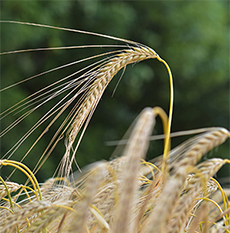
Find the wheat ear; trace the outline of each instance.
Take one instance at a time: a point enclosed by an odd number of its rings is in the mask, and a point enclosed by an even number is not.
[[[132,216],[135,205],[134,197],[138,186],[138,176],[140,164],[140,159],[145,156],[149,141],[149,136],[150,136],[155,122],[153,110],[149,108],[144,109],[139,118],[132,133],[124,152],[124,156],[126,157],[126,161],[123,165],[123,169],[122,175],[123,179],[120,188],[120,199],[118,204],[114,222],[111,231],[112,233],[129,232],[133,232],[132,226],[130,226]]]
[[[203,193],[202,190],[204,181],[206,184],[207,194],[209,195],[215,191],[216,191],[217,187],[216,183],[211,180],[209,180],[220,168],[224,163],[222,159],[213,159],[203,162],[197,166],[197,170],[198,170],[200,174],[199,175],[197,174],[189,175],[186,181],[185,190],[185,194],[182,195],[179,200],[177,205],[172,214],[172,219],[169,224],[168,226],[168,230],[167,232],[171,233],[175,233],[179,232],[183,229],[186,224],[186,220],[189,216],[194,205],[195,201],[195,200],[199,195],[203,196],[205,194],[205,190]],[[201,179],[203,179],[203,182],[201,182]]]
[[[66,152],[64,156],[64,162],[68,161],[73,144],[79,131],[82,127],[87,118],[91,116],[101,97],[107,86],[112,79],[121,69],[125,67],[129,64],[138,62],[144,60],[158,57],[154,50],[143,46],[133,47],[117,54],[114,58],[112,58],[104,65],[90,75],[95,79],[90,88],[83,102],[76,111],[74,115],[74,120],[72,126],[71,126],[69,135],[67,139],[68,140],[68,144],[66,148]],[[71,167],[77,147],[76,148],[72,158],[70,162],[67,166],[67,175],[69,175]]]
[[[148,224],[146,228],[145,233],[151,233],[153,228],[157,232],[161,233],[165,231],[166,224],[169,220],[172,211],[174,207],[178,201],[179,196],[183,188],[188,172],[188,168],[195,165],[200,158],[210,150],[219,145],[223,143],[229,136],[229,132],[225,129],[221,128],[205,134],[197,141],[197,143],[189,148],[189,150],[184,152],[185,155],[183,159],[176,164],[173,171],[174,175],[170,177],[165,186],[162,193],[161,197],[156,205],[153,209],[148,220]],[[158,216],[162,216],[159,220]]]
[[[225,141],[229,136],[230,138],[230,132],[227,130],[223,128],[218,128],[214,130],[206,133],[202,135],[201,139],[197,139],[196,144],[191,146],[191,148],[185,153],[185,157],[178,162],[175,166],[175,170],[182,167],[194,165],[201,159],[201,157],[209,151],[225,142]]]
[[[57,204],[59,205],[52,204],[49,209],[39,215],[32,223],[28,228],[23,231],[23,233],[38,233],[45,229],[45,228],[59,216],[65,212],[65,209],[67,205],[65,202],[62,208],[61,203]]]
[[[6,190],[6,188],[0,181],[0,200],[3,196],[4,198],[7,194],[8,196],[8,192],[10,193],[15,192],[19,189],[20,189],[22,185],[17,184],[19,183],[11,182],[7,182],[6,180],[5,184],[6,184],[8,190]]]
[[[114,211],[116,204],[117,202],[118,204],[118,183],[119,181],[117,180],[116,171],[112,170],[112,169],[109,165],[108,167],[111,173],[110,174],[111,177],[104,182],[103,186],[100,187],[93,203],[94,206],[98,209],[99,209],[104,218],[106,222],[110,224],[113,221],[114,217]]]
[[[15,211],[13,215],[8,215],[5,219],[1,219],[0,224],[0,232],[10,232],[8,233],[14,232],[16,225],[22,225],[26,224],[26,218],[32,217],[33,216],[37,216],[37,214],[50,208],[51,208],[51,204],[49,202],[37,201],[33,201],[28,204],[23,206],[23,209],[18,209],[20,210]]]
[[[76,205],[76,212],[72,215],[72,219],[69,231],[70,232],[75,233],[77,228],[79,233],[83,233],[86,232],[87,221],[89,220],[89,213],[90,207],[97,192],[99,184],[101,183],[104,178],[105,171],[105,165],[102,163],[95,169],[89,178],[87,182],[86,187],[84,191],[81,196],[82,196],[78,203]]]

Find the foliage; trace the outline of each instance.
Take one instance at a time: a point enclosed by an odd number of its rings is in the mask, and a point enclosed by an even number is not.
[[[155,49],[162,57],[167,59],[172,69],[175,80],[175,103],[172,130],[176,131],[203,127],[218,126],[228,127],[229,111],[229,83],[228,66],[229,62],[228,51],[228,11],[227,2],[222,1],[202,2],[135,1],[131,2],[113,1],[45,1],[3,1],[1,5],[1,19],[34,22],[104,33],[141,42]],[[114,148],[104,146],[105,141],[120,139],[136,115],[146,106],[154,106],[159,105],[166,109],[168,108],[168,80],[161,77],[164,72],[164,67],[156,62],[145,62],[127,69],[112,99],[111,97],[120,74],[116,78],[107,89],[89,126],[78,153],[78,161],[81,166],[103,158],[108,159]],[[14,55],[3,55],[1,62],[1,86],[4,87],[45,70],[88,56],[93,53],[98,53],[98,50],[76,50],[37,52]],[[88,44],[97,43],[109,43],[96,37],[85,37],[77,34],[55,30],[21,25],[1,24],[1,45],[2,51],[10,51],[19,49]],[[38,89],[57,79],[73,72],[80,67],[70,67],[68,71],[64,70],[15,87],[12,92],[3,93],[1,104],[4,109]],[[43,115],[46,109],[33,115],[33,119],[29,118],[10,135],[11,140],[2,139],[1,153],[5,153],[22,134],[24,129]],[[63,154],[64,147],[61,141],[58,148],[44,166],[38,177],[43,180],[52,175],[53,170]],[[153,142],[150,148],[149,157],[161,154],[162,146]],[[46,135],[39,145],[34,150],[34,154],[40,155],[50,138]],[[229,154],[228,144],[218,150],[226,158]],[[20,150],[14,156],[17,161],[28,147],[22,145]],[[2,121],[2,128],[10,124],[14,115]],[[185,139],[178,138],[172,141],[174,146]],[[33,143],[34,137],[27,140],[29,145]],[[29,158],[27,162],[33,168],[33,162]],[[161,127],[157,127],[156,132],[161,133]]]

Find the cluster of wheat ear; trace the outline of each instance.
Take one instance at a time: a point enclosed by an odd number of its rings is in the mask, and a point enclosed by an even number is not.
[[[204,155],[215,147],[220,145],[230,136],[230,132],[223,128],[211,128],[193,131],[200,134],[193,137],[171,150],[170,145],[173,96],[173,88],[171,72],[167,64],[154,50],[138,43],[117,38],[98,34],[72,30],[78,32],[100,36],[126,43],[117,50],[94,56],[83,60],[104,56],[105,57],[73,75],[80,75],[74,79],[72,74],[59,82],[65,82],[57,87],[58,83],[32,95],[26,100],[3,112],[0,116],[4,117],[20,108],[35,102],[37,105],[24,114],[7,128],[1,132],[1,137],[42,105],[66,91],[66,96],[60,101],[31,128],[0,161],[0,167],[9,166],[19,170],[27,176],[28,180],[24,185],[0,178],[0,220],[0,232],[46,232],[113,233],[161,233],[168,232],[172,233],[187,232],[230,232],[230,211],[229,200],[230,190],[223,188],[213,176],[226,163],[230,163],[228,159],[215,158],[199,162]],[[72,173],[72,167],[78,146],[95,109],[102,95],[112,78],[123,68],[129,64],[153,58],[157,59],[165,64],[169,73],[170,81],[170,102],[169,117],[160,107],[146,108],[141,112],[134,125],[122,152],[122,156],[111,161],[103,161],[97,162],[80,172]],[[48,119],[53,118],[35,143],[36,143],[63,112],[77,99],[77,102],[55,134],[41,158],[49,156],[59,140],[66,134],[66,149],[58,174],[40,185],[35,176],[36,172],[42,164],[41,160],[33,172],[21,161],[15,161],[9,158],[36,128],[43,124]],[[145,159],[157,115],[162,119],[165,135],[164,154],[151,161]],[[31,146],[25,156],[34,151]],[[29,24],[36,26],[50,27],[52,26]],[[60,28],[65,31],[70,29]]]

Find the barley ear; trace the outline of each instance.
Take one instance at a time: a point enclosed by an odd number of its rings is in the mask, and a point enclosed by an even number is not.
[[[77,229],[79,233],[85,233],[87,228],[87,223],[89,216],[90,207],[97,192],[99,184],[101,183],[104,177],[105,170],[105,166],[102,162],[93,172],[89,178],[87,182],[86,189],[83,191],[81,199],[78,201],[75,208],[76,212],[72,214],[71,218],[71,222],[69,230],[69,232],[73,233],[76,232],[76,228]]]
[[[140,165],[140,159],[145,157],[149,142],[149,137],[153,129],[153,126],[155,122],[154,114],[151,108],[145,108],[141,114],[134,128],[124,152],[124,156],[126,157],[126,161],[123,165],[123,169],[122,175],[123,179],[120,188],[120,198],[111,231],[113,233],[128,232],[132,233],[134,229],[129,229],[134,226],[130,226],[134,208],[135,204],[134,200],[136,193],[138,185],[138,176]]]
[[[154,228],[156,232],[163,233],[166,229],[166,224],[168,221],[172,211],[174,207],[178,201],[179,196],[184,186],[185,181],[188,173],[188,168],[195,165],[199,161],[202,156],[215,147],[223,143],[229,136],[229,132],[225,129],[221,128],[205,134],[198,140],[196,144],[191,147],[188,151],[185,151],[185,155],[183,159],[176,164],[174,170],[174,175],[171,177],[169,179],[165,185],[163,192],[155,207],[153,209],[148,220],[148,224],[146,228],[145,233],[151,233]],[[159,219],[158,216],[162,216]]]
[[[67,176],[69,175],[74,158],[77,149],[80,141],[78,143],[74,150],[71,160],[68,159],[72,156],[70,154],[73,147],[73,143],[74,143],[77,136],[84,123],[91,117],[94,111],[106,88],[114,76],[123,68],[130,64],[142,61],[148,59],[153,58],[157,58],[158,56],[155,51],[147,47],[143,46],[138,47],[132,47],[119,53],[108,61],[108,62],[101,67],[94,71],[91,75],[93,78],[95,75],[94,81],[91,85],[88,91],[84,100],[76,111],[74,118],[73,123],[70,129],[70,133],[67,139],[68,143],[66,148],[66,152],[64,156],[65,159],[63,167],[65,167],[65,171]],[[84,134],[85,127],[83,131]]]
[[[172,219],[166,228],[168,228],[167,232],[172,233],[179,233],[185,226],[188,222],[188,218],[192,218],[190,216],[192,212],[193,207],[198,203],[195,199],[199,196],[209,195],[215,191],[216,191],[217,187],[216,183],[210,179],[220,168],[224,164],[224,160],[220,159],[210,159],[212,160],[205,161],[199,164],[196,169],[200,174],[190,174],[187,178],[184,191],[179,199],[177,206],[173,209],[172,214]],[[205,188],[203,186],[205,181]]]

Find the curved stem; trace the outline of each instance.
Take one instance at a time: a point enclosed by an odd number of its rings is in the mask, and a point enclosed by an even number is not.
[[[9,199],[10,205],[11,210],[13,211],[13,204],[10,192],[5,182],[1,176],[0,175],[0,179],[3,184],[5,188]]]
[[[170,136],[172,120],[173,106],[174,97],[173,86],[173,81],[172,74],[170,68],[166,62],[158,56],[157,59],[164,64],[168,72],[170,84],[170,96],[169,113],[168,122],[166,135],[165,140],[164,152],[163,157],[162,172],[165,172],[165,175],[167,172],[167,166],[166,162],[168,158],[169,154],[170,146]]]
[[[42,197],[39,185],[36,178],[35,177],[29,168],[23,164],[19,162],[11,160],[2,160],[1,163],[1,165],[5,166],[10,165],[8,166],[12,166],[18,169],[24,173],[29,179],[31,182],[33,186],[35,191],[36,191],[36,195],[37,199],[43,200],[42,199]],[[39,196],[37,195],[39,194]],[[38,191],[38,194],[37,193]]]

